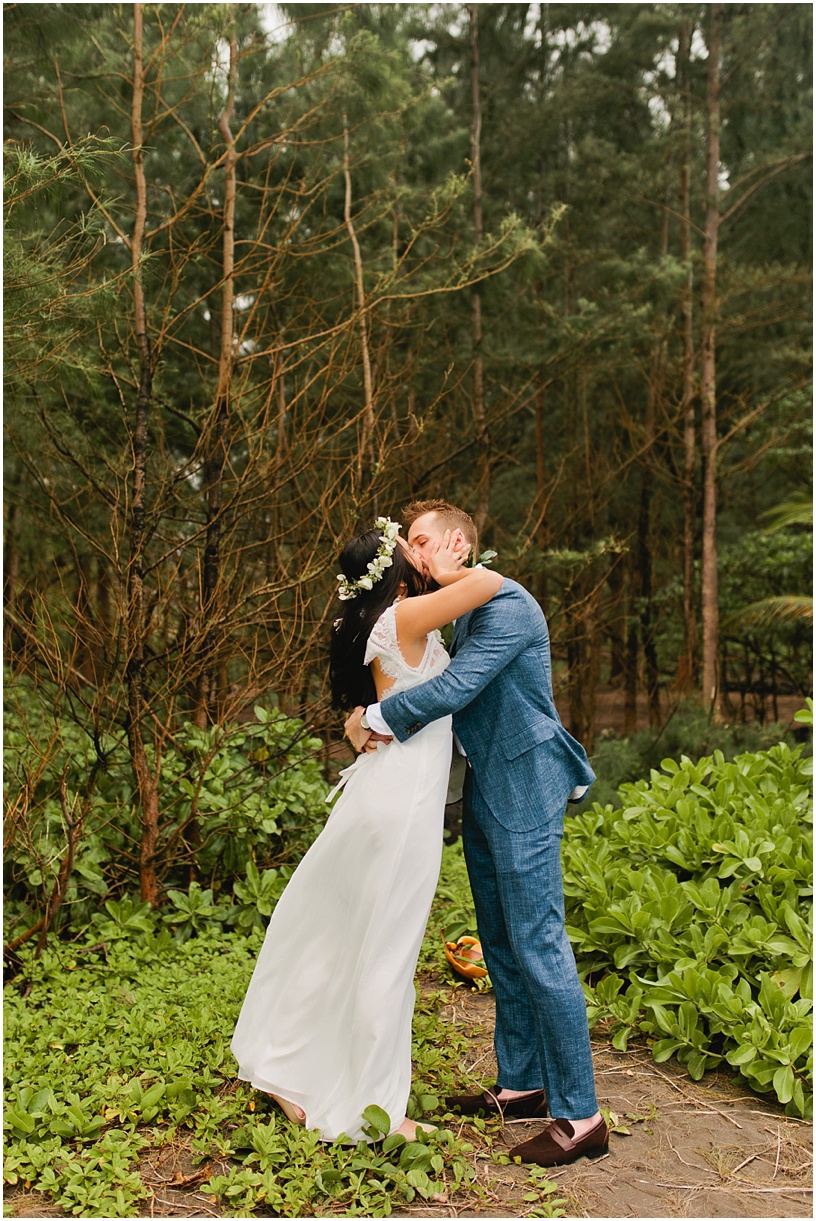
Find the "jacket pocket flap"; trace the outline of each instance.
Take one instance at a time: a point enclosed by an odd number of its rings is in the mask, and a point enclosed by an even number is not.
[[[501,745],[504,756],[507,760],[512,760],[529,750],[554,736],[558,727],[556,722],[549,718],[544,717],[531,723],[502,741]]]

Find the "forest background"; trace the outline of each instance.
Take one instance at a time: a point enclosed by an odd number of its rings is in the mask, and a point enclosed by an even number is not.
[[[5,11],[5,596],[6,704],[13,764],[6,823],[11,951],[138,885],[142,900],[157,906],[169,886],[244,877],[249,862],[293,861],[315,823],[314,796],[341,730],[327,697],[327,643],[338,550],[352,533],[412,498],[443,495],[470,510],[502,569],[535,592],[550,621],[557,697],[567,725],[593,752],[608,747],[610,694],[618,728],[631,739],[645,706],[655,739],[690,698],[706,723],[775,720],[810,688],[811,16],[809,5],[8,5]]]
[[[174,1153],[184,1182],[231,1210],[271,1206],[278,1215],[383,1215],[414,1200],[486,1208],[485,1165],[504,1166],[498,1131],[350,1151],[278,1122],[235,1076],[227,1040],[269,917],[296,864],[326,821],[325,795],[346,750],[327,689],[327,637],[335,612],[336,555],[350,535],[412,499],[442,495],[470,510],[500,569],[533,590],[550,622],[556,699],[566,725],[590,750],[600,779],[565,831],[563,862],[568,924],[595,1034],[623,1056],[630,1038],[697,1078],[720,1066],[795,1124],[812,1115],[812,770],[788,730],[811,688],[812,7],[798,4],[158,5],[8,4],[4,5],[5,845],[6,1182],[23,1213],[28,1189],[78,1215],[133,1216],[170,1190],[143,1159]],[[441,940],[476,930],[460,843],[449,843],[421,960],[410,1115],[433,1114],[469,1071],[467,1033],[441,1016],[457,999]],[[550,1217],[570,1207],[542,1175],[512,1207]]]

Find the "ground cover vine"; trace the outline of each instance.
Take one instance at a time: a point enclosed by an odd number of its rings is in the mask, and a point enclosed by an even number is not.
[[[144,927],[103,945],[52,943],[38,962],[27,953],[22,975],[6,991],[6,1184],[40,1190],[74,1216],[142,1216],[151,1193],[138,1172],[140,1155],[180,1139],[189,1140],[194,1160],[214,1168],[201,1189],[216,1198],[226,1215],[245,1216],[260,1208],[288,1216],[386,1216],[397,1206],[441,1196],[477,1201],[485,1188],[475,1182],[474,1161],[507,1162],[490,1125],[480,1121],[480,1149],[444,1130],[412,1142],[394,1136],[370,1145],[322,1144],[315,1135],[285,1122],[266,1098],[236,1080],[229,1040],[262,935],[224,932],[220,923],[180,941],[147,912],[140,912]],[[415,1087],[408,1110],[415,1119],[437,1113],[441,1095],[460,1083],[458,1064],[466,1049],[466,1035],[438,1022],[446,990],[422,993],[415,1019]],[[530,1181],[543,1215],[560,1215],[550,1184]],[[367,1114],[372,1136],[381,1136],[389,1122],[373,1107]]]

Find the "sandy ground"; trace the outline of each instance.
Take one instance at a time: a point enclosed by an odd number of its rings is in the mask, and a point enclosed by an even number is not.
[[[731,1073],[709,1073],[700,1083],[693,1082],[674,1060],[657,1066],[643,1044],[621,1054],[599,1034],[592,1037],[599,1104],[615,1113],[631,1135],[612,1133],[608,1157],[595,1160],[584,1159],[550,1173],[564,1199],[566,1216],[602,1218],[653,1217],[812,1217],[812,1125],[786,1117],[782,1108],[767,1098],[739,1088]],[[493,996],[456,990],[449,1020],[469,1025],[469,1061],[464,1066],[463,1086],[495,1081],[495,1063],[492,1050]],[[524,1170],[513,1165],[485,1168],[485,1178],[492,1180],[493,1210],[412,1211],[413,1215],[523,1217]],[[541,1126],[513,1120],[501,1132],[508,1146],[533,1135]]]

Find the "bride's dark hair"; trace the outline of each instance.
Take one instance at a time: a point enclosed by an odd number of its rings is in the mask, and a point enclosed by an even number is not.
[[[331,632],[330,649],[330,679],[332,706],[336,709],[345,710],[376,702],[376,688],[369,668],[362,663],[371,630],[382,612],[398,598],[401,585],[405,584],[408,597],[427,593],[427,583],[422,572],[413,566],[398,542],[392,554],[392,564],[370,590],[363,589],[352,599],[340,602]],[[374,560],[381,543],[381,532],[375,529],[355,537],[344,548],[339,557],[340,568],[349,580],[356,580],[366,573],[368,563]]]

